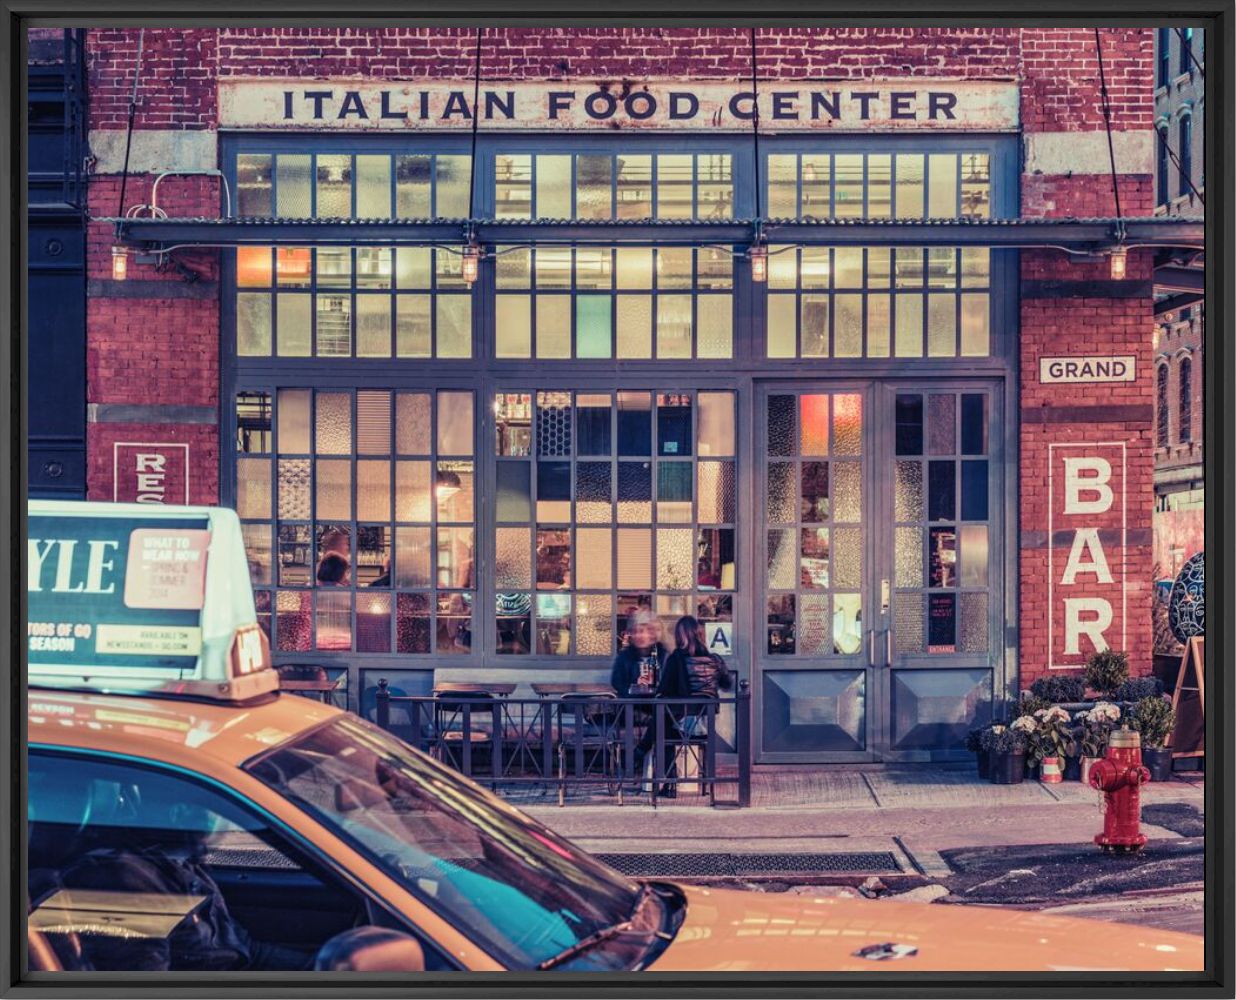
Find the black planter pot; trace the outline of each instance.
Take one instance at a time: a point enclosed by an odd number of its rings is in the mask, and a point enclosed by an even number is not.
[[[1143,748],[1141,752],[1143,763],[1150,772],[1152,781],[1161,782],[1170,780],[1173,772],[1172,761],[1172,752],[1170,748]]]
[[[1015,784],[1022,783],[1025,777],[1025,756],[1024,752],[1004,753],[992,752],[990,760],[990,779],[993,784]]]
[[[1070,781],[1079,781],[1081,774],[1081,762],[1079,757],[1064,757],[1065,761],[1063,775],[1063,780]]]
[[[1024,777],[1029,780],[1037,780],[1039,775],[1040,767],[1040,762],[1036,759],[1026,759],[1024,765]]]
[[[990,775],[990,761],[991,755],[989,751],[983,750],[975,751],[978,777],[982,779],[988,779]]]

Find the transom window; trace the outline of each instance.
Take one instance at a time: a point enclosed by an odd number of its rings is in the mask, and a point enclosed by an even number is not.
[[[603,391],[530,390],[501,392],[495,396],[497,469],[496,476],[495,579],[496,649],[499,654],[583,655],[610,656],[617,650],[622,622],[637,607],[652,607],[671,625],[679,615],[694,614],[704,621],[732,621],[733,607],[737,486],[735,462],[735,404],[733,392],[661,390]]]
[[[236,253],[236,339],[238,356],[397,358],[468,358],[472,356],[472,291],[462,278],[460,254],[426,247],[320,247],[313,249],[305,247],[238,247]]]
[[[282,388],[272,391],[253,390],[237,393],[237,511],[241,518],[260,618],[278,652],[307,652],[312,650],[415,654],[462,655],[471,652],[471,615],[475,583],[474,398],[472,391],[313,390],[306,388]]]
[[[934,218],[985,217],[990,216],[990,164],[988,153],[914,153],[771,153],[767,158],[766,214],[772,218]]]
[[[732,218],[734,197],[732,158],[729,153],[650,153],[622,152],[545,154],[500,153],[495,156],[495,213],[498,218],[582,220]]]
[[[237,216],[244,217],[326,218],[465,218],[469,217],[470,155],[435,153],[400,154],[378,153],[321,152],[317,153],[241,153],[237,155]]]
[[[496,258],[495,346],[497,358],[580,359],[651,359],[729,358],[733,356],[733,264],[731,254],[714,248],[570,247],[499,248]]]

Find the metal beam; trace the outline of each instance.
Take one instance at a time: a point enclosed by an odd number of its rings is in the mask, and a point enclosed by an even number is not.
[[[1163,291],[1205,293],[1205,269],[1170,265],[1156,267],[1154,274],[1154,282],[1157,288]]]
[[[1079,252],[1103,252],[1117,244],[1120,225],[1112,219],[902,220],[736,220],[710,221],[678,220],[602,222],[491,220],[206,219],[94,219],[113,224],[120,242],[149,249],[165,249],[182,245],[295,245],[318,244],[363,245],[463,245],[469,232],[484,246],[589,244],[749,246],[760,234],[771,244],[842,246],[849,245],[952,246],[1065,248]],[[1160,217],[1123,220],[1125,246],[1164,245],[1201,249],[1205,244],[1202,221]]]
[[[1185,292],[1156,301],[1154,307],[1154,313],[1156,317],[1181,309],[1186,308],[1196,303],[1204,301],[1204,294],[1195,292]]]

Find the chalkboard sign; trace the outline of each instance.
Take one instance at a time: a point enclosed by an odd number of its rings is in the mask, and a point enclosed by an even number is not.
[[[1187,640],[1172,695],[1172,703],[1176,718],[1174,727],[1169,742],[1173,758],[1204,756],[1204,706],[1205,688],[1204,655],[1205,641],[1203,636],[1194,636]]]

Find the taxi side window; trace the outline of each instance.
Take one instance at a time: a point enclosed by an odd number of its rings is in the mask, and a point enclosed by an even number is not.
[[[66,968],[130,971],[311,970],[319,948],[335,934],[382,919],[357,891],[327,873],[316,872],[265,821],[219,790],[160,770],[115,761],[34,752],[28,757],[29,924],[49,939]],[[432,948],[425,946],[428,966]]]

